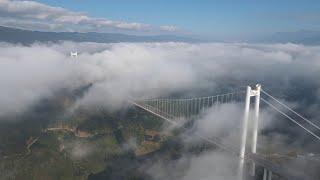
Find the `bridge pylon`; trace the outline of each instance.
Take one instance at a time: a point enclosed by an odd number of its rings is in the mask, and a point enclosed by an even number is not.
[[[242,125],[241,134],[240,155],[239,153],[240,158],[239,160],[238,179],[241,180],[243,179],[244,164],[244,160],[246,152],[246,148],[248,129],[249,116],[250,108],[250,103],[251,97],[255,97],[255,109],[254,107],[255,114],[253,122],[252,136],[251,149],[251,153],[256,153],[257,142],[258,136],[259,119],[260,99],[260,95],[261,85],[257,84],[254,90],[249,86],[248,85],[246,89],[245,108],[244,115]],[[253,161],[250,172],[251,176],[255,176],[255,164]]]

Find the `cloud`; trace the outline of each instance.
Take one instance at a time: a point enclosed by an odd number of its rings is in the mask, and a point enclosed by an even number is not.
[[[64,143],[66,144],[63,144],[67,150],[70,154],[72,159],[76,160],[80,160],[89,156],[93,153],[96,147],[93,147],[95,146],[87,142],[76,141],[75,139],[75,141]]]
[[[194,155],[190,153],[188,154],[184,154],[180,159],[172,161],[161,159],[155,163],[149,164],[147,163],[142,166],[143,171],[151,175],[153,179],[157,180],[166,179],[170,179],[189,180],[198,179],[203,180],[212,179],[225,180],[236,179],[235,175],[236,169],[237,159],[223,152],[219,151],[207,151],[200,155]]]
[[[243,112],[243,108],[242,104],[238,103],[233,103],[229,102],[229,103],[219,105],[218,108],[214,107],[209,109],[200,120],[196,122],[196,131],[206,137],[220,137],[226,142],[236,147],[240,147],[240,139],[239,137],[241,124],[241,120]]]
[[[174,26],[165,26],[157,27],[147,24],[133,22],[115,21],[103,18],[98,18],[90,17],[82,12],[78,12],[72,11],[59,7],[55,7],[33,1],[2,0],[0,3],[0,7],[1,25],[21,28],[25,28],[33,30],[60,31],[78,31],[85,32],[89,31],[104,32],[115,31],[126,32],[142,32],[146,33],[149,32],[156,33],[177,32],[178,28]],[[34,24],[35,26],[31,25]]]
[[[160,26],[160,29],[165,31],[174,32],[178,31],[180,29],[178,27],[174,26]]]
[[[175,92],[191,93],[216,94],[220,86],[230,86],[237,87],[260,82],[267,89],[277,89],[279,93],[290,89],[291,83],[301,83],[295,78],[305,78],[304,84],[308,82],[315,88],[315,93],[318,93],[320,85],[316,78],[319,74],[319,47],[310,47],[301,45],[283,44],[264,45],[260,44],[226,44],[222,43],[200,44],[178,43],[129,43],[107,44],[65,42],[58,44],[34,44],[30,46],[19,46],[8,44],[1,44],[1,78],[2,86],[0,98],[1,113],[13,111],[20,111],[36,101],[41,97],[49,96],[57,89],[66,87],[71,88],[88,83],[94,83],[93,87],[79,103],[95,104],[98,102],[115,108],[129,98],[139,98],[163,96],[167,96]],[[69,57],[69,52],[76,50],[81,53],[76,60]]]
[[[205,180],[214,179],[225,180],[236,179],[236,173],[237,158],[233,158],[229,155],[222,152],[219,152],[215,151],[213,152],[209,152],[205,153],[200,156],[192,157],[189,169],[185,175],[182,179],[185,180],[189,180],[198,179]]]

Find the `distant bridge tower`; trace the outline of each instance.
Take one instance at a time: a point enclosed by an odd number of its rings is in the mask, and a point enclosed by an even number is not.
[[[78,52],[77,51],[75,52],[70,52],[70,57],[75,58],[78,56]]]

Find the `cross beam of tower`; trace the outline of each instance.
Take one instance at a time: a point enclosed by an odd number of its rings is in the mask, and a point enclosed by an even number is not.
[[[298,122],[292,117],[280,110],[274,105],[265,99],[260,97],[263,94],[293,113],[314,128],[320,129],[317,125],[312,122],[290,108],[272,96],[261,89],[261,85],[257,84],[253,89],[249,86],[247,86],[246,91],[237,91],[230,93],[216,95],[212,96],[189,98],[157,98],[135,101],[131,101],[131,104],[165,120],[170,123],[175,125],[179,125],[180,119],[188,120],[199,119],[206,110],[210,108],[218,108],[221,104],[233,102],[241,102],[244,97],[245,102],[244,115],[242,119],[240,149],[239,149],[217,137],[209,138],[198,133],[194,134],[207,142],[214,144],[239,158],[238,179],[243,180],[243,175],[245,162],[250,163],[250,175],[255,176],[256,164],[264,168],[263,180],[271,180],[273,173],[277,174],[288,179],[293,180],[308,179],[304,174],[295,170],[289,169],[285,166],[280,166],[266,159],[257,153],[257,147],[259,127],[259,122],[260,100],[265,103],[270,107],[275,110],[300,127],[314,137],[320,140],[320,136],[313,132],[304,125]],[[254,98],[254,116],[253,120],[249,121],[250,103],[251,98]],[[250,149],[249,152],[246,151],[248,134],[251,135]],[[248,128],[249,122],[253,123],[250,133]],[[178,127],[186,129],[183,125]]]

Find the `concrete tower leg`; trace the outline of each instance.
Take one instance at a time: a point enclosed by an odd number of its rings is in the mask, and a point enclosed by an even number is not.
[[[243,173],[244,163],[245,153],[246,143],[248,127],[249,111],[250,105],[251,87],[249,86],[247,86],[246,94],[245,105],[245,109],[242,126],[241,144],[240,151],[240,157],[238,173],[238,179],[241,180],[243,179]]]
[[[268,180],[272,180],[272,171],[267,171],[269,172],[268,175]]]
[[[263,180],[267,180],[268,173],[267,169],[264,168],[263,179]]]
[[[258,136],[259,122],[259,115],[260,99],[260,95],[261,85],[259,84],[257,84],[254,92],[255,98],[255,107],[254,112],[255,110],[253,125],[252,140],[251,147],[251,151],[254,155],[256,153],[257,143]],[[255,164],[256,163],[252,162],[251,173],[252,176],[255,176]]]

